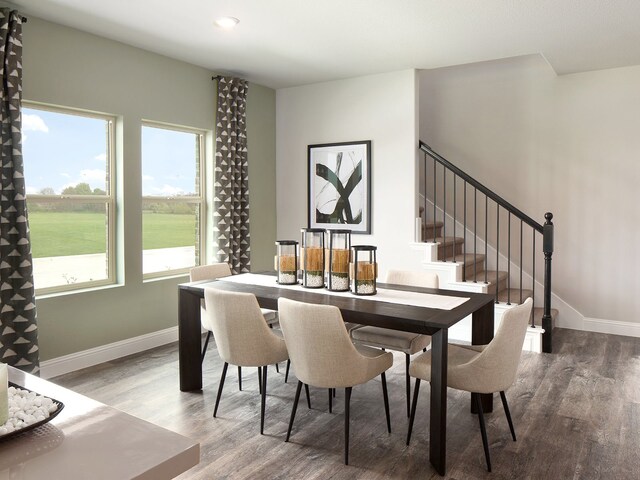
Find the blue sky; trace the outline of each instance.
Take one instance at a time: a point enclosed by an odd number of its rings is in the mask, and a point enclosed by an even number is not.
[[[106,189],[106,124],[104,120],[74,115],[69,115],[23,107],[23,149],[27,194],[39,193],[44,187],[52,187],[57,195],[65,188],[83,182],[89,183],[92,188]],[[195,192],[195,134],[143,126],[142,139],[143,195],[155,195],[168,196]]]

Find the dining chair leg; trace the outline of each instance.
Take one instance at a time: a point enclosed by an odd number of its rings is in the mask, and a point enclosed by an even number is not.
[[[407,438],[406,443],[407,447],[409,445],[413,427],[415,416],[421,380],[418,378],[416,378],[414,389],[413,401],[411,409],[411,413],[409,422]]]
[[[212,336],[212,332],[210,331],[208,331],[207,336],[205,340],[204,346],[201,353],[201,363],[203,362],[207,349],[210,338]]]
[[[279,373],[279,365],[277,362],[275,365],[276,372]]]
[[[332,391],[334,389],[330,388],[328,389],[329,405],[329,413],[332,413],[332,400],[333,396]]]
[[[291,432],[295,416],[297,407],[302,386],[302,382],[298,381],[296,392],[292,409],[292,411],[288,428],[286,437],[285,442],[288,442],[290,437]]]
[[[346,387],[345,390],[345,449],[344,453],[345,465],[348,465],[349,447],[349,429],[350,407],[350,400],[352,389],[352,387]]]
[[[480,399],[480,395],[474,395],[479,421],[485,457],[487,465],[488,472],[491,472],[491,467],[490,456],[486,431],[483,412],[482,407],[482,403]]]
[[[258,380],[259,392],[261,395],[262,391],[262,367],[258,367]]]
[[[219,404],[227,371],[228,365],[226,361],[223,366],[223,369],[219,386],[216,399],[213,415],[214,419],[216,417]]]
[[[391,433],[390,417],[389,406],[387,387],[385,371],[381,375],[383,393],[385,410],[386,419],[387,423],[388,433]]]
[[[261,403],[261,415],[260,432],[261,436],[263,434],[264,424],[265,411],[266,401],[267,376],[268,369],[266,365],[262,368],[262,372]]]
[[[500,394],[502,402],[507,419],[510,429],[512,435],[513,441],[516,441],[516,436],[509,409],[505,393],[504,391],[500,391]]]
[[[336,389],[334,388],[332,389],[333,393],[333,396],[335,399],[336,395]]]
[[[307,399],[308,408],[311,409],[310,397],[309,393],[309,389],[308,384],[304,384],[306,397]]]
[[[406,395],[407,413],[407,417],[411,416],[410,415],[411,404],[410,401],[411,394],[410,379],[409,368],[410,370],[410,355],[405,353],[405,365],[406,387]]]
[[[239,391],[242,391],[242,370],[241,366],[239,366],[237,367],[238,371],[238,383]]]
[[[290,359],[287,360],[286,368],[285,379],[285,383],[287,383],[289,373],[290,365]]]

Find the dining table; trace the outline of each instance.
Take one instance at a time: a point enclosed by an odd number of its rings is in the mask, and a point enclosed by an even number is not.
[[[260,307],[277,310],[279,297],[308,303],[334,305],[339,308],[345,322],[367,325],[423,334],[431,336],[431,375],[429,440],[429,460],[439,475],[445,475],[446,469],[447,368],[448,350],[448,329],[468,316],[472,315],[471,330],[472,345],[487,345],[494,336],[494,296],[487,294],[377,283],[377,295],[360,296],[349,293],[330,292],[325,289],[304,288],[300,285],[287,286],[279,285],[273,272],[260,274],[247,273],[211,280],[179,284],[178,328],[179,332],[179,382],[181,391],[197,391],[202,389],[201,342],[201,303],[206,288],[215,288],[228,291],[250,293],[256,296]],[[493,410],[493,395],[483,393],[480,397],[484,413]],[[475,401],[471,398],[471,410],[475,413]]]

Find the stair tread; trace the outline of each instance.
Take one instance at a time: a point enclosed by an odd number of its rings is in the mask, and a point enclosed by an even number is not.
[[[501,290],[498,294],[498,301],[505,304],[508,300],[508,294],[510,290],[510,295],[511,303],[516,304],[520,303],[520,288],[512,288],[508,289]],[[523,301],[528,297],[532,295],[532,290],[526,289],[522,289],[522,297]]]
[[[447,246],[453,244],[461,244],[465,241],[462,237],[458,237],[449,236],[445,237],[436,237],[435,240],[436,243],[440,243],[441,246]],[[430,239],[432,243],[434,239]]]
[[[508,274],[506,271],[500,271],[486,270],[486,276],[487,282],[493,283],[502,281],[506,279]],[[476,282],[485,282],[485,270],[477,272],[474,279],[473,274],[465,276],[467,282],[476,280]]]
[[[455,262],[464,263],[465,266],[469,265],[473,265],[474,261],[474,255],[468,253],[466,254],[458,254],[454,256],[448,257],[447,256],[446,261],[450,262],[455,261]],[[484,263],[484,254],[477,254],[475,257],[475,261],[478,263]],[[481,270],[479,267],[478,272]]]
[[[437,222],[427,222],[423,223],[423,227],[430,228],[439,228],[443,226],[444,225],[443,222],[439,221],[435,221]]]

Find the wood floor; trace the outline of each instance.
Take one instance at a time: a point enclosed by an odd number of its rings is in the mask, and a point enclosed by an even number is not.
[[[296,381],[292,375],[285,385],[283,367],[278,375],[272,366],[269,370],[265,435],[259,435],[259,400],[256,369],[243,369],[243,392],[238,391],[237,370],[230,367],[217,418],[211,418],[222,364],[211,344],[204,365],[203,392],[181,393],[178,387],[177,343],[59,377],[54,382],[201,442],[201,463],[179,478],[234,479],[401,479],[440,478],[428,463],[428,384],[422,387],[411,446],[405,447],[407,424],[404,390],[404,359],[399,354],[387,376],[391,408],[392,434],[386,430],[380,379],[354,388],[352,401],[350,466],[343,465],[343,391],[339,391],[330,415],[326,390],[311,389],[311,411],[301,399],[290,443],[284,442]],[[494,412],[486,416],[493,471],[487,474],[477,418],[469,412],[469,395],[449,389],[448,414],[447,477],[451,479],[640,479],[640,339],[558,329],[554,337],[555,354],[524,353],[516,383],[506,392],[519,441],[513,442],[497,395]]]

